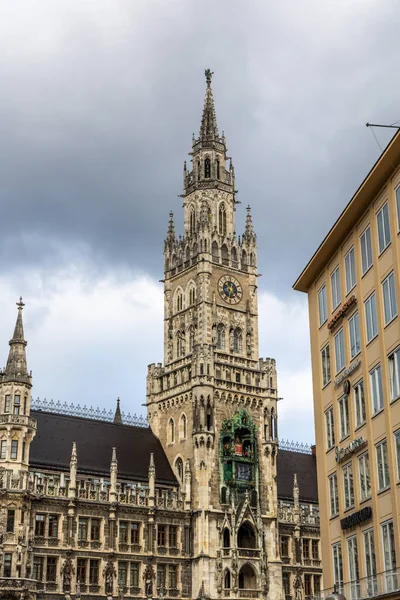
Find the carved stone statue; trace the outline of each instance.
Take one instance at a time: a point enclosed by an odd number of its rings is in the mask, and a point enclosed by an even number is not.
[[[72,562],[70,553],[67,553],[67,557],[63,564],[61,569],[61,573],[63,581],[63,592],[71,592],[71,583],[72,575],[74,572],[74,567]]]
[[[116,575],[116,570],[111,556],[109,556],[108,560],[104,569],[103,573],[105,581],[105,590],[106,594],[111,595],[113,594],[113,582],[114,578]]]
[[[222,583],[223,575],[222,571],[223,567],[221,552],[220,550],[217,551],[216,564],[216,584],[218,593],[222,593]]]
[[[296,600],[302,600],[303,596],[303,583],[301,573],[301,569],[298,569],[294,580],[293,585],[295,592],[295,596]]]
[[[152,598],[153,596],[153,582],[156,576],[155,573],[154,569],[152,565],[152,560],[153,559],[149,558],[143,576],[145,583],[145,593],[147,598]]]

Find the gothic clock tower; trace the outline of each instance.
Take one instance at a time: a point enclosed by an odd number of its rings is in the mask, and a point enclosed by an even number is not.
[[[219,135],[211,86],[212,73],[207,69],[205,98],[199,137],[192,140],[191,167],[184,164],[183,185],[184,235],[176,237],[172,212],[164,247],[164,363],[149,365],[147,381],[147,402],[148,420],[153,431],[160,439],[181,485],[182,502],[187,512],[185,529],[186,547],[192,563],[192,597],[259,597],[279,598],[281,594],[281,565],[277,540],[276,456],[277,452],[277,379],[274,359],[259,359],[258,337],[257,246],[250,210],[248,206],[244,234],[236,236],[235,170],[229,157],[224,134]],[[251,592],[250,596],[240,590]]]

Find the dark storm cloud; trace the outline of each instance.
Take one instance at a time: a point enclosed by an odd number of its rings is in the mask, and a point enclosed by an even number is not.
[[[0,59],[0,197],[2,229],[0,255],[3,269],[42,264],[49,268],[68,260],[68,249],[84,246],[100,267],[124,264],[159,275],[162,268],[161,254],[169,210],[173,208],[181,225],[182,164],[190,147],[192,131],[198,132],[204,93],[204,68],[211,67],[215,72],[213,87],[220,130],[224,129],[236,169],[240,200],[238,234],[243,228],[244,206],[252,204],[260,246],[260,270],[264,275],[263,286],[284,294],[380,152],[365,125],[366,120],[389,122],[400,117],[399,86],[397,75],[400,65],[397,29],[400,7],[396,1],[324,2],[238,2],[131,1],[86,3],[42,1],[17,3],[5,0],[0,7],[0,36],[2,48]],[[383,145],[388,140],[378,131]]]

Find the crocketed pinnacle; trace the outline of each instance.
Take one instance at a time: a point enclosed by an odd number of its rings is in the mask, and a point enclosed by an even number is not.
[[[26,350],[27,343],[24,338],[24,333],[22,313],[24,305],[21,297],[17,303],[18,311],[17,318],[12,338],[9,342],[10,348],[6,368],[2,375],[2,381],[15,381],[30,384],[30,376],[27,369]]]
[[[243,238],[249,240],[255,237],[255,233],[254,232],[250,206],[248,205],[246,209],[247,211],[246,219],[245,232],[243,236]]]
[[[117,405],[113,422],[115,424],[121,425],[123,424],[121,412],[120,407],[120,400],[118,396],[117,401]]]
[[[206,91],[203,111],[200,129],[200,140],[207,141],[219,139],[217,122],[212,91],[211,85],[211,81],[213,73],[209,68],[205,72],[207,86]]]
[[[169,221],[167,235],[167,241],[174,241],[175,239],[174,222],[174,218],[173,213],[174,212],[170,211],[169,216]]]

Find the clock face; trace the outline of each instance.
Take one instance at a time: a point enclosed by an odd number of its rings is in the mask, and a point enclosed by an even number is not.
[[[224,301],[230,304],[235,304],[239,302],[242,298],[242,289],[239,281],[235,278],[226,274],[225,276],[221,277],[218,284],[219,293]]]

